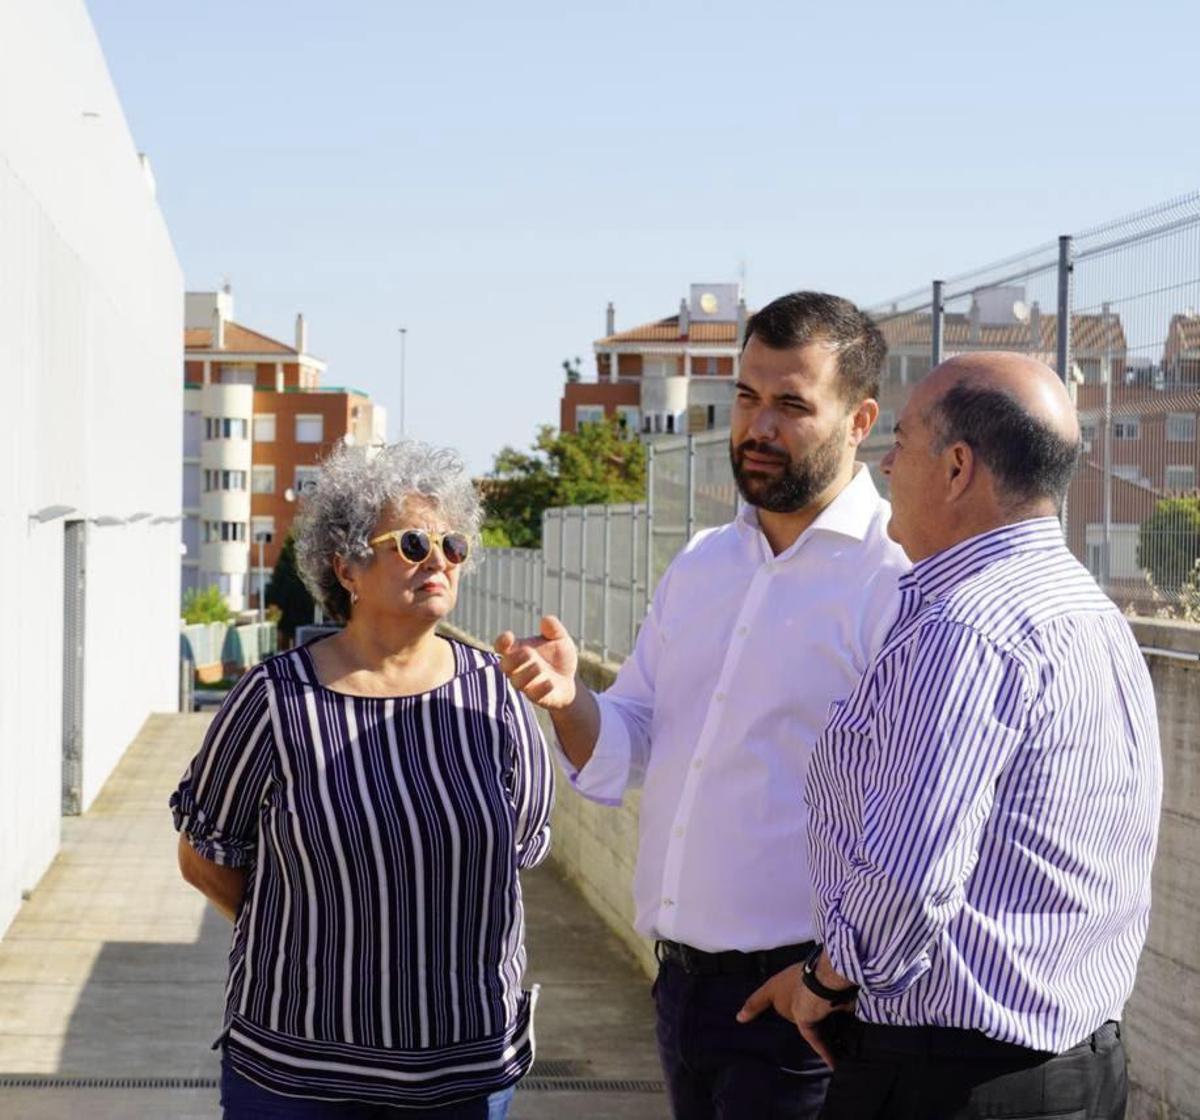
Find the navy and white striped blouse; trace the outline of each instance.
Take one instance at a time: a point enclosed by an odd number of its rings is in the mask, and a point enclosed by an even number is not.
[[[1057,520],[1035,519],[979,535],[920,563],[901,580],[901,613],[877,659],[846,702],[837,708],[814,753],[806,793],[819,926],[834,968],[863,987],[856,1014],[869,1022],[960,1027],[1047,1052],[1062,1052],[1123,1011],[1146,934],[1161,792],[1161,757],[1152,684],[1127,622],[1065,547]]]
[[[366,698],[337,693],[320,685],[305,647],[269,659],[250,671],[231,692],[171,800],[177,826],[203,858],[248,872],[247,890],[234,927],[223,1038],[228,1058],[242,1075],[279,1093],[324,1099],[350,1099],[402,1106],[430,1106],[497,1091],[519,1080],[533,1062],[532,994],[523,990],[523,908],[517,869],[535,866],[548,851],[552,764],[530,707],[509,685],[494,656],[454,642],[455,676],[437,689],[410,697]]]

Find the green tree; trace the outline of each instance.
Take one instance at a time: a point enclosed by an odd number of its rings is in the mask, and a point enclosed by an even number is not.
[[[298,627],[313,623],[315,615],[315,603],[301,579],[296,563],[294,538],[290,532],[284,542],[266,589],[265,598],[267,604],[276,606],[280,612],[278,629],[291,642]]]
[[[1140,525],[1137,552],[1137,564],[1147,572],[1155,587],[1165,591],[1173,591],[1192,575],[1200,555],[1200,497],[1173,497],[1159,500],[1152,514]]]
[[[572,505],[622,503],[644,501],[646,493],[646,462],[644,446],[637,440],[628,438],[615,418],[583,425],[577,433],[559,433],[550,425],[542,426],[528,452],[505,447],[496,455],[491,473],[485,479],[482,486],[486,512],[484,544],[531,548],[540,547],[542,513],[547,508]]]
[[[233,616],[217,585],[212,585],[202,589],[189,589],[183,596],[181,615],[187,625],[218,622],[226,622]]]

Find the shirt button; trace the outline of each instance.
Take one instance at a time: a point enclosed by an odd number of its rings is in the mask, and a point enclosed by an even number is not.
[[[676,826],[673,831],[675,838],[681,838],[684,833],[684,828],[681,826]]]
[[[702,767],[702,763],[703,759],[698,757],[693,761],[692,765],[694,769],[699,769]]]
[[[744,625],[738,627],[737,632],[738,636],[745,637],[748,633],[748,627]]]
[[[674,906],[674,900],[665,897],[662,901],[662,907],[667,908]]]
[[[715,699],[718,703],[722,703],[726,698],[726,694],[723,692],[717,692],[715,695]]]

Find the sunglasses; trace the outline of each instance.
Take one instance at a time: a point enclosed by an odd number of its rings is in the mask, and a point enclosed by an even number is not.
[[[410,562],[421,563],[429,557],[434,546],[438,547],[448,564],[459,565],[466,561],[470,550],[469,538],[465,534],[452,531],[441,534],[432,534],[423,529],[413,528],[383,533],[369,540],[368,545],[373,546],[391,539],[395,545],[397,552]]]

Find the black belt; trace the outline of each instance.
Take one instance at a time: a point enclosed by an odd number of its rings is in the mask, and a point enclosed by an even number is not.
[[[946,1058],[976,1057],[984,1059],[1046,1061],[1054,1055],[1018,1044],[994,1039],[976,1030],[935,1026],[907,1026],[872,1023],[857,1020],[847,1032],[850,1052],[857,1054],[869,1053]],[[1096,1049],[1120,1038],[1120,1023],[1108,1021],[1077,1045]]]
[[[691,976],[712,976],[721,975],[751,977],[764,979],[807,958],[814,946],[814,942],[746,952],[736,950],[709,952],[670,940],[658,940],[655,947],[658,961],[673,963]]]

